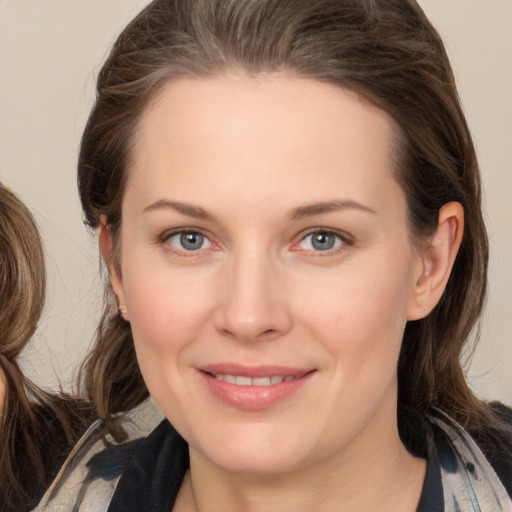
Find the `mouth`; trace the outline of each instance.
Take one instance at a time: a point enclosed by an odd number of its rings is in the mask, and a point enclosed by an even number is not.
[[[211,394],[226,404],[239,409],[252,410],[260,410],[268,408],[287,400],[293,399],[307,383],[311,381],[317,370],[311,370],[284,368],[280,367],[246,367],[235,365],[216,365],[208,368],[202,368],[199,372]]]
[[[308,372],[297,375],[276,375],[257,377],[253,377],[242,375],[236,375],[217,373],[217,374],[206,372],[209,375],[214,379],[238,386],[268,386],[280,384],[283,382],[289,382],[304,377]]]

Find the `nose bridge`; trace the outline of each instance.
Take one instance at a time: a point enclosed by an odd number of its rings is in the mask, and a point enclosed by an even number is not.
[[[230,259],[224,298],[217,316],[217,328],[223,332],[241,340],[249,341],[264,338],[276,337],[288,330],[291,324],[291,318],[286,306],[284,291],[280,284],[278,263],[266,252],[253,247],[235,251]]]

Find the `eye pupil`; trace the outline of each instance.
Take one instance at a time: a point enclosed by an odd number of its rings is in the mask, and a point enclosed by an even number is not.
[[[204,236],[199,233],[188,232],[190,233],[182,233],[180,237],[180,242],[183,248],[187,250],[196,250],[201,248],[203,244],[204,240]]]
[[[313,247],[318,250],[328,250],[333,248],[335,244],[335,237],[328,233],[316,233],[312,235],[311,243]]]

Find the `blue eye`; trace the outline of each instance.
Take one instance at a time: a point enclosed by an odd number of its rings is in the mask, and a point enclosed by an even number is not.
[[[211,246],[211,242],[202,234],[198,232],[192,231],[184,231],[173,234],[167,238],[167,243],[168,243],[177,249],[187,251],[197,251],[203,249],[209,248]]]
[[[306,250],[323,251],[328,251],[339,247],[344,243],[340,236],[332,232],[326,231],[317,231],[307,235],[301,240],[300,245],[301,248]]]

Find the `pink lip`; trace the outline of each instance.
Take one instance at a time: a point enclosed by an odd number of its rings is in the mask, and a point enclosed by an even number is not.
[[[229,363],[222,363],[220,364],[208,365],[200,368],[200,370],[206,372],[214,374],[225,374],[241,376],[245,376],[253,378],[263,377],[275,375],[285,376],[299,376],[308,373],[312,369],[296,368],[275,365],[255,366],[247,366]]]
[[[315,372],[314,370],[275,366],[265,366],[251,367],[228,364],[217,364],[200,368],[199,373],[212,394],[227,404],[241,409],[252,410],[261,410],[272,406],[286,399],[298,391],[311,377]],[[212,374],[224,374],[256,378],[275,376],[293,376],[295,380],[285,381],[267,386],[240,386],[216,379]]]

